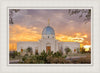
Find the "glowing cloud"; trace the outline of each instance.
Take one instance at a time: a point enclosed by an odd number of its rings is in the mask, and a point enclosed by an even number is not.
[[[85,51],[90,51],[88,50],[92,47],[89,45],[85,45],[83,46],[85,49]]]
[[[41,36],[37,31],[30,29],[27,28],[16,24],[12,25],[10,25],[10,31],[9,29],[10,33],[9,31],[10,35],[10,39],[9,37],[10,41],[9,40],[10,44],[10,46],[9,44],[10,50],[16,50],[16,43],[20,41],[38,41],[41,37]],[[33,29],[36,29],[36,27],[33,27]],[[13,42],[13,43],[12,44],[12,42]],[[14,46],[14,47],[13,48],[13,46]]]
[[[62,34],[58,34],[56,35],[56,39],[61,40],[59,41],[63,41],[76,42],[82,43],[87,40],[84,39],[88,37],[87,36],[86,34],[84,35],[83,35],[80,33],[75,33],[74,35],[70,36]]]

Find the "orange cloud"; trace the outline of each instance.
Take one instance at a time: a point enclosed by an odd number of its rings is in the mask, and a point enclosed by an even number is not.
[[[39,41],[37,40],[41,39],[41,34],[40,34],[35,30],[39,28],[35,27],[33,27],[29,29],[29,28],[24,27],[26,26],[22,26],[17,24],[13,24],[15,25],[10,25],[9,28],[9,42],[10,42],[9,46],[9,50],[17,50],[17,44],[16,43],[20,41]],[[56,39],[61,41],[74,42],[78,42],[82,44],[89,44],[90,46],[90,41],[87,41],[86,38],[88,37],[87,34],[78,33],[74,33],[74,34],[70,36],[68,35],[57,33],[56,34]]]
[[[37,31],[33,30],[32,29],[37,29],[35,28],[37,27],[34,27],[31,29],[30,29],[27,28],[19,25],[13,24],[15,25],[10,25],[9,30],[9,37],[10,35],[9,40],[10,44],[9,45],[10,50],[14,50],[18,49],[16,47],[14,48],[12,47],[17,45],[15,44],[20,41],[38,41],[41,37],[41,36]],[[13,44],[12,42],[13,40]]]
[[[82,34],[80,33],[75,33],[76,36],[80,36]]]
[[[72,42],[78,42],[82,44],[89,44],[90,46],[90,41],[88,41],[86,40],[87,36],[87,34],[83,34],[83,35],[80,33],[76,33],[71,36],[66,35],[62,34],[56,34],[56,39],[61,41]]]
[[[81,37],[87,38],[87,35],[86,34]]]

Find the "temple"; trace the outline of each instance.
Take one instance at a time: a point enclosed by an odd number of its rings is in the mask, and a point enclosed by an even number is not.
[[[31,47],[32,49],[33,54],[39,53],[39,54],[44,50],[46,52],[51,51],[49,52],[54,51],[52,52],[62,51],[64,55],[66,53],[65,50],[65,49],[69,48],[71,51],[71,53],[77,53],[79,51],[80,47],[80,43],[76,42],[62,42],[58,40],[55,39],[55,33],[54,29],[50,26],[49,19],[48,21],[48,25],[43,29],[42,34],[42,38],[37,42],[32,41],[34,42],[23,42],[25,41],[21,42],[18,42],[17,45],[17,51],[20,52],[25,52],[27,48]]]

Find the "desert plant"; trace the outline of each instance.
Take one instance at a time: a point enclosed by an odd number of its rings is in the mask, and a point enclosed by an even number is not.
[[[42,59],[43,60],[46,62],[47,61],[46,58],[48,55],[43,49],[43,52],[41,52],[41,56],[40,56]]]
[[[63,55],[58,51],[56,52],[51,56],[56,57],[61,57]]]

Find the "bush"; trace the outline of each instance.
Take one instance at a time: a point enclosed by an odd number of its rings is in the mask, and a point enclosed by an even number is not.
[[[27,58],[25,55],[22,59],[22,61],[25,61]]]
[[[66,58],[67,56],[68,55],[64,55],[63,57],[62,55],[62,58]]]
[[[18,52],[17,51],[13,51],[9,53],[9,57],[12,58],[16,58],[14,57],[18,56]]]
[[[64,57],[65,59],[65,56],[61,56],[63,55],[59,52],[55,52],[54,55],[52,51],[47,53],[43,50],[43,53],[42,51],[40,55],[34,55],[28,56],[28,54],[26,54],[22,57],[22,61],[25,63],[36,63],[34,64],[41,63],[64,63],[65,61]],[[62,58],[63,60],[61,60]],[[61,58],[60,59],[60,57],[61,57]]]
[[[65,51],[67,55],[68,53],[69,52],[72,50],[69,48],[65,48]]]
[[[63,53],[62,49],[59,49],[59,52],[62,56],[63,54]]]
[[[28,58],[23,62],[26,63],[33,63],[33,59],[32,58]]]
[[[63,55],[61,53],[57,51],[58,52],[56,52],[51,56],[56,57],[61,57]]]
[[[80,53],[80,49],[78,47],[77,49],[77,53]]]
[[[23,55],[26,56],[28,56],[28,54]]]
[[[32,64],[30,63],[35,64],[45,64],[43,63],[47,64],[45,63],[50,64],[56,64],[54,63],[59,64],[67,64],[72,63],[77,64],[81,64],[85,63],[83,64],[88,63],[88,64],[91,63],[91,57],[89,54],[88,56],[84,58],[72,59],[67,60],[65,59],[67,56],[68,55],[63,55],[58,51],[54,53],[53,52],[47,53],[43,50],[43,53],[42,51],[40,55],[35,55],[27,56],[27,54],[22,57],[22,62],[21,62],[19,63],[23,63],[23,62],[29,64],[29,63]],[[78,54],[74,54],[72,55],[76,55]],[[82,53],[82,55],[83,55],[83,54]]]
[[[58,57],[48,56],[47,59],[47,63],[57,63],[55,64],[60,63],[60,64],[62,63],[65,64],[63,63],[68,63],[68,61],[66,61],[66,59],[62,57]]]
[[[51,63],[51,62],[53,59],[53,57],[51,56],[47,56],[46,61],[47,59],[47,63]]]
[[[39,58],[45,61],[46,62],[47,62],[46,58],[48,55],[49,54],[45,53],[44,49],[42,53],[41,51],[41,54]]]
[[[81,49],[80,47],[80,51],[82,54],[86,53],[85,48],[83,46]]]
[[[27,49],[27,53],[30,53],[32,55],[33,52],[32,47],[28,47]]]

